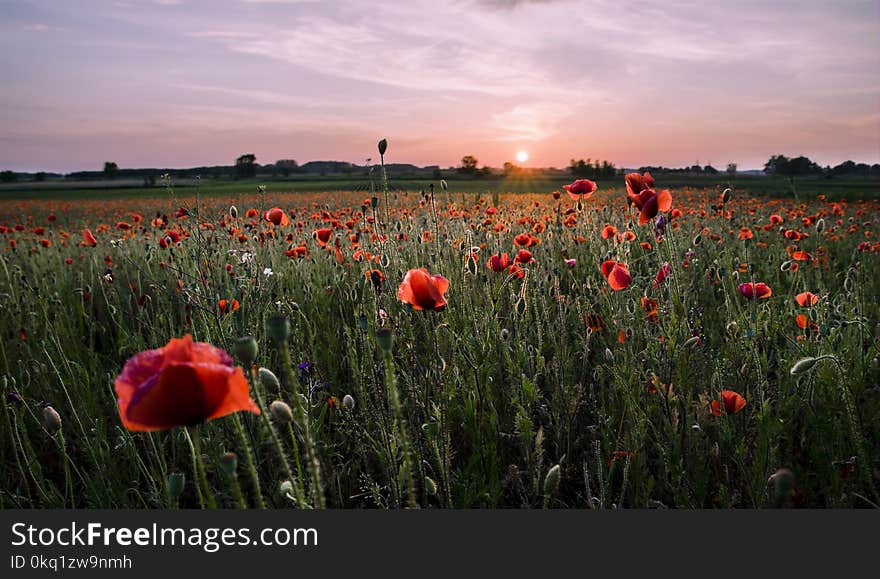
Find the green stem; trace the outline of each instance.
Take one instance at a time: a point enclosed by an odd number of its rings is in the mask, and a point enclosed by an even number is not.
[[[257,503],[258,508],[265,509],[266,507],[260,486],[260,482],[256,467],[252,450],[249,441],[241,423],[239,416],[235,414],[234,421],[236,430],[250,475]]]

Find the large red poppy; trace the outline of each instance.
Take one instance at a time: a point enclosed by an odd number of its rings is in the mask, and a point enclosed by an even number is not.
[[[324,247],[328,244],[332,237],[333,230],[328,228],[321,228],[313,232],[313,236],[320,246]]]
[[[423,267],[418,269],[410,269],[406,274],[398,290],[398,300],[410,304],[415,310],[427,310],[440,311],[446,308],[447,303],[443,296],[448,289],[449,283],[447,279],[441,275],[432,275]]]
[[[804,307],[811,307],[815,305],[819,302],[820,298],[816,295],[811,292],[803,292],[798,294],[797,294],[795,299],[799,306]]]
[[[207,343],[195,342],[189,334],[181,338],[173,338],[162,348],[140,352],[129,359],[115,382],[119,413],[124,426],[131,431],[158,431],[180,426],[193,425],[240,411],[246,411],[259,414],[260,410],[249,394],[249,386],[240,367],[234,367],[232,358],[224,351]]]
[[[597,189],[597,184],[589,179],[579,179],[571,183],[562,187],[564,188],[572,199],[576,201],[582,198],[587,200]]]
[[[507,269],[510,265],[511,261],[507,253],[498,254],[492,255],[487,262],[487,268],[496,273],[500,273]]]
[[[86,246],[93,247],[97,246],[97,240],[93,234],[90,229],[85,229],[82,234],[83,236],[83,240],[80,245]]]
[[[671,193],[667,189],[656,191],[653,187],[654,179],[647,171],[643,176],[636,173],[627,174],[625,178],[626,183],[628,200],[640,210],[639,221],[640,226],[653,220],[659,212],[665,212],[671,209],[672,200]]]
[[[722,390],[721,395],[721,400],[715,400],[711,402],[710,410],[713,415],[718,416],[722,416],[722,402],[725,414],[734,414],[739,412],[746,406],[746,402],[745,398],[735,391],[727,390]]]
[[[608,282],[610,287],[616,291],[625,289],[631,284],[631,276],[625,263],[608,260],[602,263],[601,268],[602,273]]]
[[[772,294],[771,288],[765,283],[743,283],[738,286],[738,290],[742,295],[748,299],[763,298],[769,298]]]
[[[287,226],[290,222],[285,211],[277,207],[273,207],[267,211],[265,215],[265,219],[270,222],[277,226]]]

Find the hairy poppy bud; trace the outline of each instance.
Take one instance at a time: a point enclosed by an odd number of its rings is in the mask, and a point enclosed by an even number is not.
[[[790,374],[793,376],[798,376],[809,372],[812,368],[819,360],[818,358],[808,357],[800,360],[794,364],[790,370]]]
[[[280,382],[276,375],[270,370],[266,368],[261,367],[258,371],[258,376],[261,383],[265,388],[269,388],[276,389],[280,388]]]
[[[739,331],[739,327],[737,322],[736,321],[732,321],[727,324],[726,329],[727,333],[732,336],[733,336],[737,335]]]
[[[231,218],[236,219],[238,216],[238,210],[236,206],[232,205],[229,209],[229,214]]]
[[[48,406],[43,409],[43,415],[42,419],[44,427],[48,430],[50,434],[53,434],[61,429],[62,423],[59,413],[51,406]]]
[[[285,498],[294,499],[294,488],[292,482],[287,479],[280,484],[279,489],[280,494]]]
[[[825,227],[825,222],[824,218],[819,218],[821,219],[818,219],[815,226],[816,230],[816,232],[820,234],[824,231]]]
[[[507,328],[503,328],[501,331],[501,337],[504,341],[508,340],[510,336],[510,332]]]
[[[387,354],[391,354],[393,347],[393,332],[388,328],[379,328],[376,332],[376,340],[379,347]]]
[[[183,492],[185,484],[185,473],[170,473],[167,478],[168,493],[172,499],[178,498]]]
[[[384,155],[387,149],[387,139],[383,139],[378,142],[378,150],[380,154],[381,155],[385,156]]]
[[[293,414],[291,409],[288,404],[280,400],[276,400],[270,404],[269,409],[272,416],[279,424],[286,424],[292,422],[293,418]]]
[[[610,365],[614,365],[614,356],[612,352],[609,348],[605,348],[605,357],[606,363]]]
[[[441,179],[440,181],[441,189],[444,191],[448,191],[448,185],[445,179]]]
[[[730,199],[732,195],[732,190],[729,188],[727,188],[723,191],[721,201],[722,199],[722,204],[726,204]]]
[[[424,485],[426,494],[433,496],[437,494],[437,486],[434,480],[427,476],[424,479]]]
[[[234,352],[237,358],[241,361],[243,365],[249,368],[253,365],[257,357],[258,351],[258,346],[254,337],[250,336],[246,336],[236,339],[234,346]]]
[[[222,469],[227,476],[234,477],[236,473],[238,464],[238,455],[232,452],[227,452],[220,456],[219,462]]]
[[[560,465],[557,464],[550,468],[545,478],[543,488],[545,497],[552,496],[556,491],[558,487],[560,479]]]
[[[693,336],[693,337],[687,340],[684,344],[685,347],[692,348],[700,344],[700,337],[698,336]]]
[[[768,478],[768,483],[772,485],[772,491],[774,502],[777,507],[781,507],[785,505],[791,497],[794,489],[795,479],[793,472],[787,468],[781,468]]]
[[[290,325],[289,321],[285,316],[279,315],[272,315],[267,322],[268,331],[271,338],[277,342],[285,342],[288,340],[290,333]]]
[[[347,393],[343,398],[343,407],[348,410],[353,410],[356,404],[354,397]]]
[[[378,205],[378,197],[374,196],[372,198],[371,196],[370,202],[371,208],[376,209]]]

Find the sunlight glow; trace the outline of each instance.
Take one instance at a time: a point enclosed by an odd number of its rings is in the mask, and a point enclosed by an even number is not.
[[[522,163],[524,163],[528,161],[529,157],[529,155],[527,151],[521,150],[516,153],[516,158],[517,162]]]

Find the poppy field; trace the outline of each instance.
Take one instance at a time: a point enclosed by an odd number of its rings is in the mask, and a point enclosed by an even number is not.
[[[880,505],[880,322],[878,318],[880,201],[809,195],[798,199],[761,196],[723,186],[668,188],[660,175],[630,173],[608,188],[582,178],[551,194],[466,192],[440,181],[422,191],[379,188],[373,192],[246,192],[210,195],[166,193],[152,198],[12,200],[0,204],[0,383],[3,391],[0,448],[2,506],[23,508],[860,508]]]

